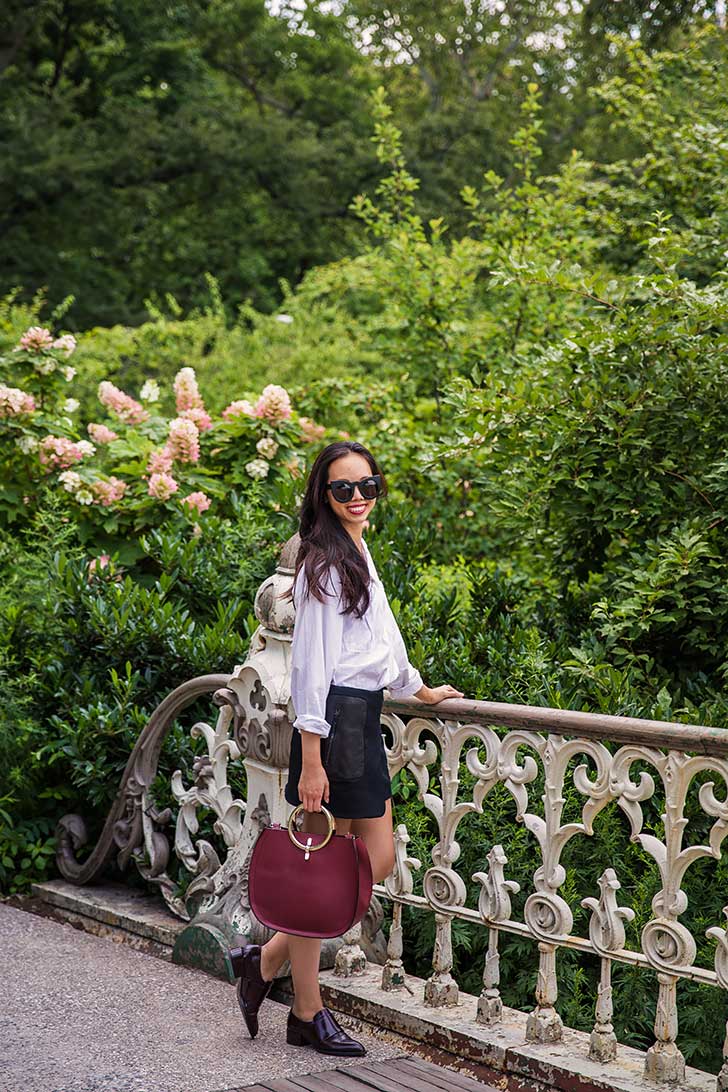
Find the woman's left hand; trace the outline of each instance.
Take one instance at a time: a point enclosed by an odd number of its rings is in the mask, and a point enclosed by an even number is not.
[[[424,688],[425,693],[418,693],[414,695],[427,704],[435,704],[448,698],[456,698],[463,697],[464,693],[456,689],[447,683],[438,687],[432,688],[428,687]]]

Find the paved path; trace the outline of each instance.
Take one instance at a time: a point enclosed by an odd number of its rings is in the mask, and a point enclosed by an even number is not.
[[[217,979],[158,959],[106,938],[95,937],[64,924],[0,904],[0,941],[3,958],[2,995],[0,1001],[0,1092],[222,1092],[256,1084],[265,1088],[277,1080],[336,1070],[334,1087],[348,1086],[347,1068],[362,1065],[363,1059],[339,1060],[285,1043],[286,1006],[267,1000],[262,1010],[259,1037],[250,1041],[239,1012],[233,987]],[[354,1020],[341,1017],[341,1023],[367,1046],[367,1065],[402,1058],[408,1048],[401,1039],[362,1032]]]

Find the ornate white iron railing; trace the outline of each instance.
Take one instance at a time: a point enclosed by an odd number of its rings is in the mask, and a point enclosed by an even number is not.
[[[406,767],[416,778],[420,800],[436,820],[439,836],[423,879],[423,896],[413,895],[413,872],[421,863],[406,856],[408,833],[401,824],[396,831],[396,866],[381,891],[396,902],[432,909],[437,917],[433,974],[426,983],[425,1000],[430,1005],[455,1004],[458,990],[452,975],[452,919],[479,922],[490,931],[477,1019],[487,1025],[500,1020],[498,933],[503,930],[532,938],[538,947],[539,965],[534,1009],[527,1023],[527,1038],[539,1042],[559,1041],[563,1030],[557,1007],[556,955],[561,946],[592,953],[602,962],[590,1051],[592,1059],[608,1062],[617,1056],[617,1042],[612,1025],[611,965],[615,960],[655,970],[658,990],[654,1044],[647,1053],[646,1076],[660,1082],[680,1082],[686,1067],[677,1043],[678,1019],[676,985],[681,977],[727,988],[728,940],[725,929],[712,927],[707,934],[717,941],[714,969],[695,966],[696,940],[680,919],[688,907],[683,882],[689,866],[702,857],[717,858],[728,827],[728,800],[716,797],[713,780],[701,783],[697,796],[703,812],[713,820],[706,845],[686,845],[685,801],[696,775],[707,772],[721,782],[728,794],[728,732],[700,727],[485,702],[450,700],[446,719],[413,702],[386,702],[383,723],[392,731],[391,773]],[[612,802],[627,815],[632,839],[657,865],[662,885],[652,901],[653,916],[641,931],[639,949],[626,948],[625,923],[634,920],[633,909],[618,904],[619,877],[611,867],[598,878],[598,892],[586,892],[580,904],[590,910],[589,937],[574,936],[572,908],[559,892],[567,876],[561,860],[565,846],[575,837],[598,836],[597,816]],[[501,843],[483,851],[488,867],[470,877],[481,885],[477,910],[466,906],[466,880],[455,867],[459,856],[458,825],[467,813],[483,811],[489,792],[501,784],[513,798],[518,819],[534,835],[540,854],[521,922],[512,918],[511,897],[520,885],[506,878],[507,856]],[[401,910],[395,909],[383,988],[401,973]],[[656,796],[663,804],[664,839],[645,830],[641,804]],[[580,821],[563,822],[565,792],[569,786],[583,799]],[[475,783],[469,800],[459,794],[462,769],[470,771]],[[542,773],[542,807],[538,810],[528,790]],[[441,785],[439,795],[428,791],[433,768]],[[717,1087],[728,1087],[728,1056]],[[585,757],[592,763],[581,762],[569,773],[572,759]]]

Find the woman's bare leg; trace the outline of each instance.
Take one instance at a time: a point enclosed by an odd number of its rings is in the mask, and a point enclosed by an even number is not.
[[[371,864],[374,883],[380,883],[390,874],[394,866],[394,846],[391,798],[385,802],[385,812],[381,817],[351,820],[351,833],[361,836],[366,845]]]
[[[319,972],[321,939],[291,935],[289,939],[289,956],[291,963],[294,996],[292,1010],[295,1016],[304,1021],[311,1021],[313,1017],[323,1006],[319,983]]]
[[[267,981],[271,981],[286,961],[290,958],[288,942],[290,938],[288,934],[277,932],[261,947],[261,955],[260,968],[262,977]]]

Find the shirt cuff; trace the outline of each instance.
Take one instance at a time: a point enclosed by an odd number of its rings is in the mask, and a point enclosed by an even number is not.
[[[413,695],[424,685],[420,672],[413,668],[408,681],[399,687],[395,687],[391,684],[388,688],[392,696],[396,698],[403,699]]]
[[[320,736],[324,738],[328,737],[330,730],[330,724],[326,721],[310,715],[300,715],[294,721],[294,727],[301,731],[306,731]]]

